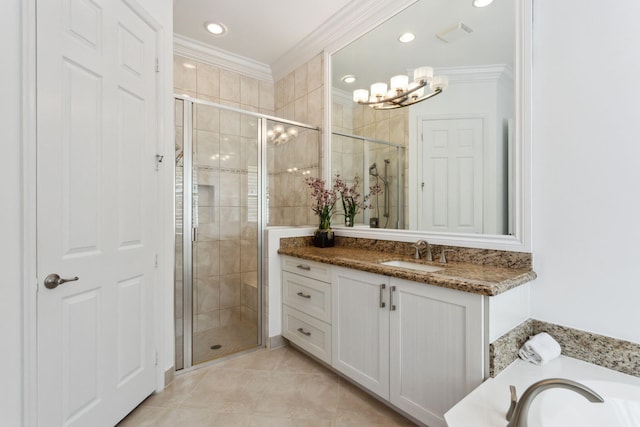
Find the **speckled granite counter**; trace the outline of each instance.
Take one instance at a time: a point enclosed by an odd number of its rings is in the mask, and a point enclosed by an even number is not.
[[[435,262],[417,261],[409,256],[344,246],[338,246],[331,248],[318,248],[311,246],[281,246],[277,253],[284,255],[350,268],[422,283],[473,293],[489,296],[494,296],[536,279],[536,273],[529,269],[517,268],[510,268],[464,263],[453,262],[447,263],[442,271],[427,273],[396,267],[387,266],[379,263],[394,260],[402,260],[440,266],[443,265]]]

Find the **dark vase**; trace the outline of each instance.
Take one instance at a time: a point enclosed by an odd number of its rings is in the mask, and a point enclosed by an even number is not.
[[[319,229],[315,231],[314,238],[314,246],[321,248],[329,247],[333,247],[335,242],[334,239],[334,232],[330,229],[325,230]]]

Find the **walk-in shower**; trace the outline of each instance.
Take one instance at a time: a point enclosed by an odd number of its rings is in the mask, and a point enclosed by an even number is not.
[[[176,96],[175,207],[175,256],[176,370],[186,369],[207,361],[260,346],[263,338],[262,280],[264,275],[263,256],[263,231],[269,223],[269,203],[282,201],[288,188],[268,184],[280,176],[277,167],[299,170],[302,183],[302,172],[318,176],[318,129],[305,125],[183,96]],[[274,140],[274,130],[287,130],[287,136]],[[280,161],[268,160],[268,156],[280,156]],[[315,147],[316,154],[310,153],[310,147]],[[284,161],[290,157],[293,162]]]
[[[355,176],[362,178],[363,186],[360,190],[367,194],[369,186],[376,184],[380,186],[382,193],[375,195],[370,201],[373,209],[362,211],[356,219],[355,223],[375,227],[403,229],[406,223],[405,212],[405,174],[406,168],[405,147],[385,141],[337,132],[332,132],[332,146],[331,167],[333,176],[339,174],[347,182]]]

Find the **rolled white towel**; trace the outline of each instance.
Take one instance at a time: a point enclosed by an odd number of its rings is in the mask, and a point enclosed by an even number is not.
[[[519,351],[519,355],[521,359],[528,361],[537,365],[543,365],[559,356],[561,353],[561,348],[557,341],[546,332],[542,332],[530,338],[522,347]]]

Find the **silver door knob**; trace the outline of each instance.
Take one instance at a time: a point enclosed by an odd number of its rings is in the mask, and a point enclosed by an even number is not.
[[[61,278],[58,274],[50,274],[45,278],[44,283],[45,287],[49,289],[53,289],[62,284],[67,282],[80,280],[78,276],[68,279]]]

